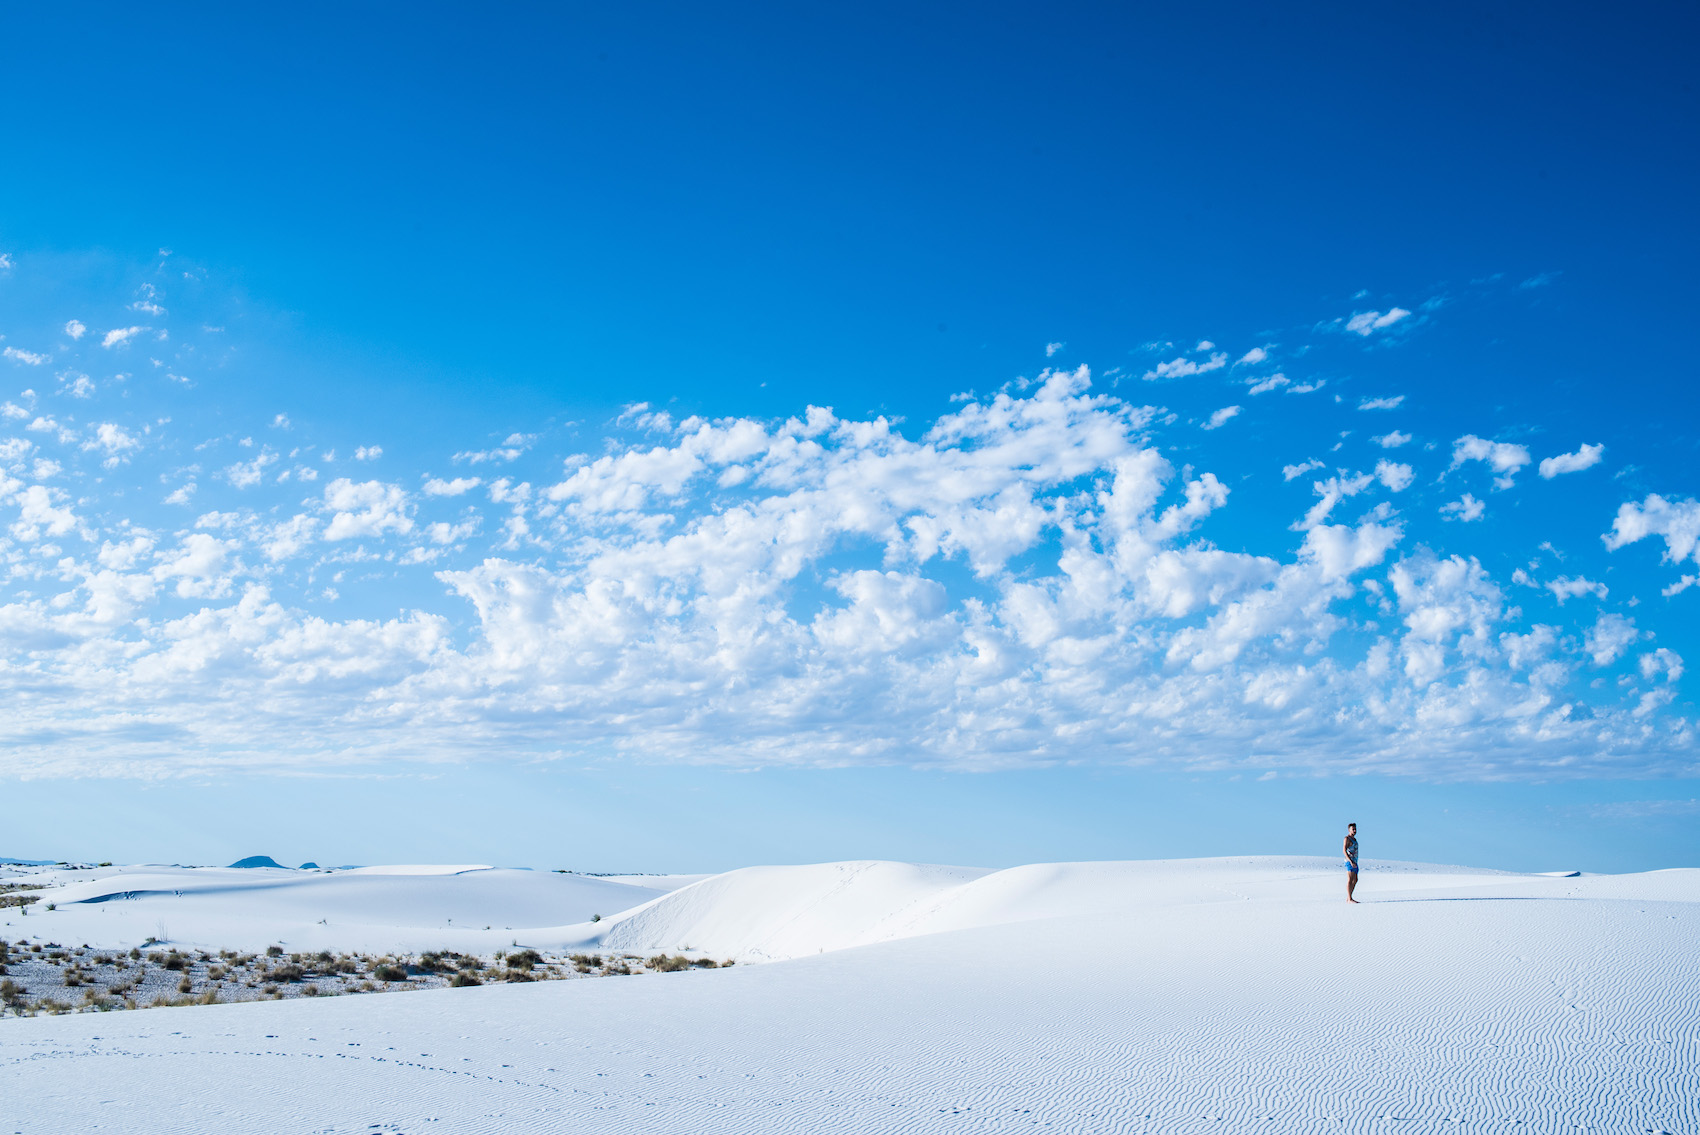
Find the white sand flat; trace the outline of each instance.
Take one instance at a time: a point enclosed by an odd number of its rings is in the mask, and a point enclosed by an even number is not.
[[[994,873],[866,862],[733,872],[655,899],[601,934],[700,934],[793,960],[728,969],[544,984],[0,1021],[0,1130],[20,1132],[729,1132],[1512,1132],[1700,1130],[1700,870],[1559,878],[1408,865],[1366,865],[1360,906],[1347,906],[1330,860],[1271,858],[1157,863],[1044,865]],[[826,942],[883,939],[832,950]]]

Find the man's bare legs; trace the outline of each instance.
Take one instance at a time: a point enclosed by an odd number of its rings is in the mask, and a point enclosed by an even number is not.
[[[1347,878],[1347,892],[1348,902],[1355,903],[1358,901],[1353,897],[1353,893],[1358,882],[1358,871],[1349,871]]]

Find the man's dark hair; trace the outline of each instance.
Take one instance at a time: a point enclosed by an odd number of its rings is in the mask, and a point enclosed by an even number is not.
[[[1348,825],[1349,828],[1354,828],[1357,826],[1355,822],[1349,822]]]

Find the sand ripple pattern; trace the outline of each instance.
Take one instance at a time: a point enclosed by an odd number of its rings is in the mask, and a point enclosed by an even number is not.
[[[0,1026],[0,1132],[344,1133],[503,1132],[691,1133],[812,1132],[1317,1132],[1700,1132],[1700,894],[1694,879],[1660,879],[1651,899],[1581,879],[1568,891],[1500,885],[1346,908],[1326,876],[1266,894],[1213,891],[1196,902],[934,934],[770,965],[627,979],[16,1021]]]

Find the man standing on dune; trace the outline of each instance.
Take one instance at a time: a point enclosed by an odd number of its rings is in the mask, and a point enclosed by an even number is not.
[[[1347,896],[1349,902],[1356,903],[1353,893],[1358,882],[1359,874],[1359,849],[1355,823],[1349,823],[1343,842],[1343,849],[1348,873],[1347,880]]]

